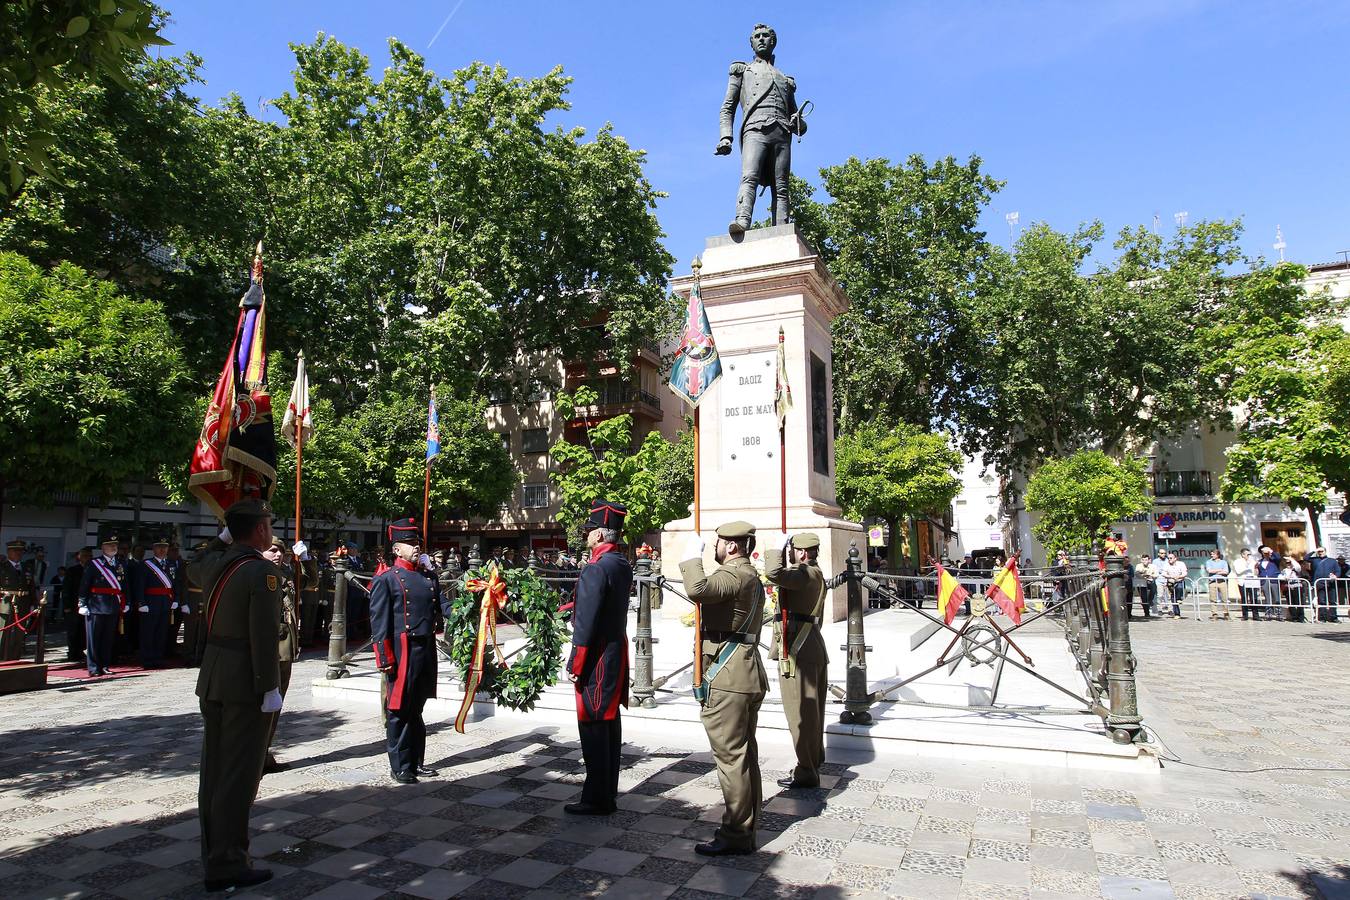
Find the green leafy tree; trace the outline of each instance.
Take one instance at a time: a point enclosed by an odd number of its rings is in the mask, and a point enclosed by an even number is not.
[[[154,475],[167,453],[189,454],[197,427],[181,411],[188,407],[189,375],[180,346],[168,326],[162,307],[151,301],[134,299],[68,263],[48,273],[14,253],[0,253],[0,334],[4,334],[7,347],[0,364],[0,483],[8,500],[46,505],[61,491],[106,501],[123,495],[126,483]]]
[[[946,434],[929,432],[915,425],[900,423],[888,427],[876,421],[859,424],[839,438],[836,444],[836,488],[839,501],[850,519],[879,517],[887,523],[890,535],[889,559],[895,564],[901,557],[901,523],[911,516],[944,510],[961,491],[959,475],[963,460]]]
[[[45,90],[60,90],[69,80],[97,81],[104,78],[126,89],[131,84],[130,70],[148,46],[166,46],[170,43],[158,33],[164,21],[154,6],[142,0],[12,0],[0,5],[0,167],[7,177],[0,179],[0,197],[18,191],[30,173],[53,174],[47,151],[56,141],[53,126],[39,100]]]
[[[649,432],[634,447],[632,415],[624,414],[586,427],[586,444],[574,444],[564,439],[555,443],[551,451],[555,465],[550,475],[563,500],[556,518],[568,534],[576,534],[588,515],[592,502],[599,497],[624,504],[628,510],[624,530],[624,539],[633,544],[646,533],[660,530],[668,522],[688,514],[693,491],[691,442],[670,443],[658,432]],[[574,394],[559,393],[553,402],[558,415],[565,420],[572,419],[576,408],[596,405],[599,396],[591,388],[581,387]]]
[[[950,157],[931,163],[915,154],[899,165],[884,159],[850,160],[819,172],[829,202],[817,202],[806,182],[793,181],[794,209],[799,229],[820,253],[850,298],[852,308],[833,323],[834,388],[842,431],[875,419],[908,423],[926,430],[951,422],[972,397],[965,366],[969,341],[963,309],[971,302],[983,281],[991,248],[978,225],[980,215],[1002,183],[983,173],[978,156],[961,163]]]
[[[1200,385],[1201,337],[1211,324],[1229,317],[1234,301],[1225,268],[1238,261],[1239,227],[1233,223],[1203,222],[1181,229],[1167,241],[1143,229],[1126,230],[1115,243],[1118,259],[1090,270],[1090,261],[1104,233],[1098,222],[1067,235],[1038,224],[1019,237],[1014,254],[993,250],[988,280],[962,311],[973,340],[968,352],[968,367],[976,401],[964,405],[959,418],[964,449],[979,452],[1004,475],[1027,471],[1041,460],[1095,447],[1114,457],[1143,453],[1153,440],[1226,415],[1222,397]]]
[[[1292,508],[1309,511],[1315,543],[1321,543],[1319,516],[1326,506],[1328,491],[1350,492],[1350,403],[1345,396],[1350,383],[1350,338],[1337,321],[1346,306],[1324,293],[1309,294],[1304,287],[1307,269],[1285,263],[1258,269],[1234,281],[1235,301],[1232,314],[1206,328],[1201,340],[1207,349],[1202,375],[1219,389],[1215,393],[1238,412],[1235,443],[1229,448],[1219,494],[1226,501],[1247,501],[1277,498]]]
[[[1039,519],[1033,526],[1033,531],[1049,554],[1064,550],[1087,550],[1105,540],[1112,523],[1149,508],[1152,502],[1147,493],[1143,459],[1135,456],[1117,460],[1099,450],[1080,450],[1066,457],[1050,460],[1041,465],[1028,480],[1025,496],[1027,509],[1039,514]]]

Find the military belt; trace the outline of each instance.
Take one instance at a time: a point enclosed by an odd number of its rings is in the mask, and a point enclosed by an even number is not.
[[[705,631],[702,639],[714,642],[721,643],[729,642],[748,645],[757,643],[757,636],[743,632],[733,631]]]
[[[241,638],[233,638],[215,635],[210,635],[206,642],[209,645],[218,647],[223,649],[247,653],[251,650],[249,641]]]
[[[816,616],[792,612],[787,612],[787,618],[789,622],[810,624],[819,626],[820,622],[820,618]]]

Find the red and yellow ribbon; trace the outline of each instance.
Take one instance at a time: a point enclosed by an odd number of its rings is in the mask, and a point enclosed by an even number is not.
[[[467,580],[466,589],[471,593],[483,593],[473,659],[465,680],[465,694],[455,721],[454,729],[460,733],[465,733],[464,725],[484,670],[486,653],[489,640],[500,658],[501,654],[496,635],[497,615],[507,600],[507,587],[498,569],[493,566],[487,579],[475,578]]]

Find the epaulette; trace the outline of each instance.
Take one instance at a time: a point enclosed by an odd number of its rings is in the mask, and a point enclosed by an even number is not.
[[[743,73],[747,65],[745,62],[739,61],[735,61],[730,64],[729,73],[730,76],[739,76]]]
[[[792,76],[784,75],[785,80],[790,87],[795,90],[795,78]]]

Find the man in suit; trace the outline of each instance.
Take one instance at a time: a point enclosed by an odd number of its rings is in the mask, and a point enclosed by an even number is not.
[[[126,562],[118,553],[119,541],[116,535],[111,535],[100,544],[101,555],[91,560],[84,570],[80,587],[78,613],[85,618],[87,670],[92,677],[111,674],[119,627],[129,607],[129,582]]]
[[[784,788],[819,788],[820,768],[824,761],[824,718],[828,687],[826,650],[820,630],[826,588],[818,562],[819,540],[817,535],[807,532],[765,549],[765,577],[778,587],[779,617],[771,659],[778,659],[784,711],[797,758],[797,764],[790,776],[777,781]]]
[[[252,868],[248,854],[248,817],[262,774],[271,715],[281,710],[277,629],[281,617],[280,574],[261,554],[272,541],[272,514],[268,505],[256,498],[233,503],[225,512],[225,532],[192,560],[191,577],[203,587],[206,641],[196,687],[204,722],[199,787],[202,862],[206,889],[213,892],[259,884],[271,878],[271,870]]]
[[[426,701],[436,694],[435,609],[439,603],[443,616],[450,617],[450,603],[441,595],[437,581],[420,570],[417,562],[421,554],[420,528],[411,517],[397,520],[387,528],[395,558],[394,565],[373,579],[370,588],[370,617],[372,642],[378,668],[389,683],[385,700],[387,749],[392,778],[399,784],[415,784],[420,777],[433,777],[439,773],[424,765],[426,733],[423,711]]]
[[[32,610],[35,600],[35,585],[31,576],[22,563],[22,558],[26,549],[26,542],[17,538],[6,545],[6,560],[0,563],[0,630],[0,660],[17,660],[22,656],[26,639],[26,633],[33,621],[24,619]]]
[[[702,607],[700,645],[704,675],[702,684],[695,687],[703,707],[701,716],[715,760],[725,804],[723,819],[712,841],[695,846],[698,854],[713,856],[753,853],[762,797],[756,734],[758,713],[767,689],[767,680],[758,650],[764,595],[759,576],[750,559],[754,546],[754,526],[740,520],[718,527],[714,556],[720,568],[705,576],[702,558],[705,543],[698,533],[691,535],[680,569],[688,598]]]
[[[626,631],[629,595],[633,578],[632,568],[619,549],[626,507],[600,499],[594,503],[585,526],[587,547],[591,550],[590,563],[581,570],[576,588],[573,622],[572,650],[566,670],[575,687],[578,723],[586,776],[579,802],[564,806],[565,813],[584,815],[608,815],[615,811],[620,769],[621,729],[619,705],[627,706],[629,683],[628,641]]]
[[[795,80],[775,67],[776,32],[766,24],[756,24],[749,42],[756,58],[751,63],[733,62],[730,67],[728,87],[721,111],[720,138],[715,151],[716,155],[729,155],[732,149],[732,129],[736,107],[740,106],[743,114],[741,127],[742,171],[735,218],[728,228],[734,238],[750,227],[756,191],[761,185],[769,185],[772,193],[772,224],[785,224],[790,221],[788,191],[792,137],[806,134],[806,121],[800,116],[795,96]]]

